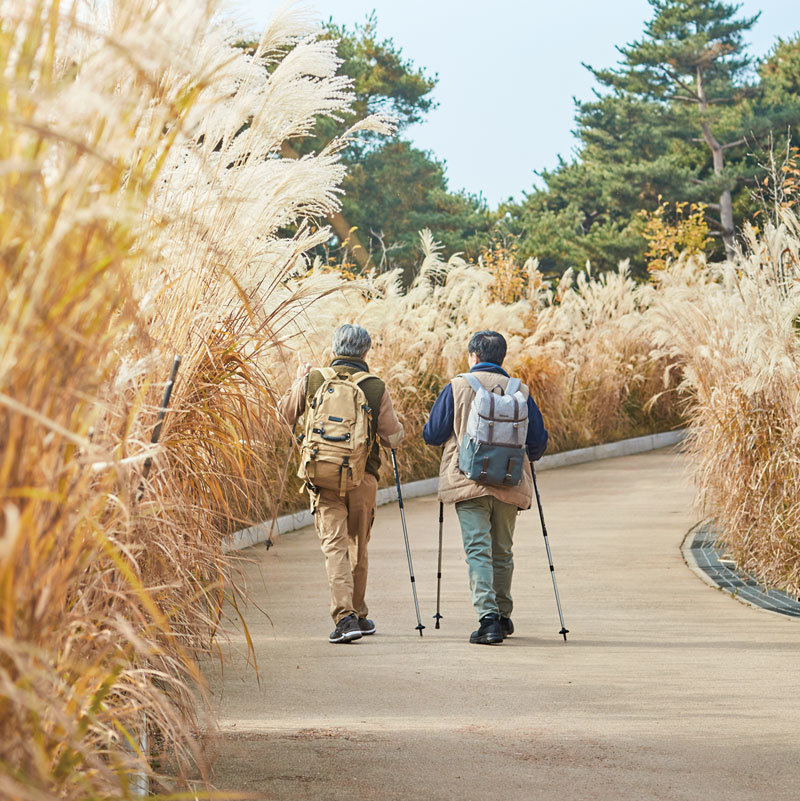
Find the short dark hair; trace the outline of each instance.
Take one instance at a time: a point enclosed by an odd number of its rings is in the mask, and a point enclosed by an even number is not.
[[[476,354],[481,362],[488,362],[502,366],[507,350],[507,344],[505,339],[500,333],[490,330],[484,330],[474,334],[470,340],[468,346],[468,352]]]

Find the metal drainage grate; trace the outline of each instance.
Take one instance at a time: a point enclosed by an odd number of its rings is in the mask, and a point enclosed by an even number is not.
[[[715,531],[709,522],[704,522],[695,528],[688,545],[697,567],[707,575],[715,585],[744,601],[774,612],[800,619],[800,601],[782,591],[774,590],[764,590],[757,580],[740,570],[730,561],[725,559],[717,544]]]

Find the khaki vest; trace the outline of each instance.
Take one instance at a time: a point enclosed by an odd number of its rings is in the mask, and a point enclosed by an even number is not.
[[[451,380],[454,405],[453,433],[444,446],[440,469],[438,497],[441,502],[450,503],[490,495],[504,502],[515,505],[521,509],[529,509],[532,503],[533,493],[533,482],[528,458],[524,460],[522,481],[515,487],[482,485],[467,478],[458,468],[459,447],[466,430],[470,407],[475,393],[464,378],[457,377]],[[489,392],[496,386],[506,388],[509,378],[497,373],[478,371],[473,374]],[[529,394],[529,388],[522,383],[521,390],[527,400]]]

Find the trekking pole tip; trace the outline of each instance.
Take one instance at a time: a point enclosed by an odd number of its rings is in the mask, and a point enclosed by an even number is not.
[[[562,628],[559,633],[563,636],[565,642],[567,641],[567,637],[566,635],[570,632],[566,628]]]
[[[444,618],[441,614],[437,613],[432,617],[435,619],[435,629],[439,629],[440,627],[440,620]]]
[[[425,627],[424,625],[420,623],[415,629],[419,631],[420,638],[421,637],[423,636],[423,630]]]

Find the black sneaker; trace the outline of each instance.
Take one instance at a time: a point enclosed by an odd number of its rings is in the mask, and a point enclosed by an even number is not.
[[[479,629],[471,634],[469,639],[470,643],[477,644],[497,645],[502,644],[503,638],[503,631],[501,627],[499,615],[494,614],[488,614],[479,620]]]
[[[504,639],[514,633],[514,627],[513,623],[510,618],[500,616],[500,624],[502,631]]]
[[[350,614],[338,622],[334,630],[329,637],[329,642],[334,643],[347,643],[362,637],[362,632],[357,618],[355,614]]]
[[[367,618],[359,618],[358,623],[362,635],[371,635],[376,632],[376,628],[375,623],[371,620]]]

